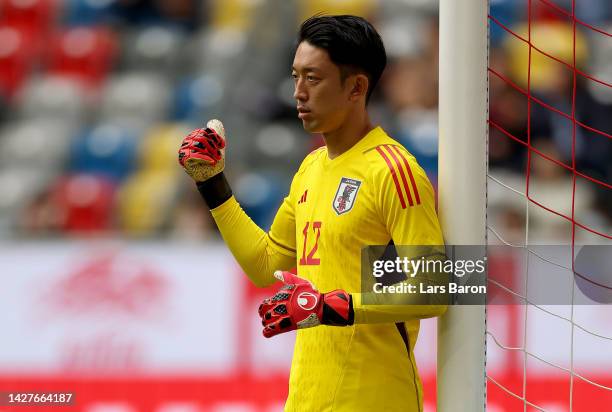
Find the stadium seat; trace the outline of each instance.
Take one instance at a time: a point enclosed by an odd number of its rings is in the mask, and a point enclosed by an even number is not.
[[[273,164],[278,167],[292,168],[301,161],[308,152],[307,144],[309,145],[308,137],[299,126],[294,124],[270,123],[254,133],[251,139],[245,143],[252,145],[252,151],[255,155],[250,157],[252,166],[264,167],[269,164]]]
[[[569,69],[547,56],[539,52],[533,54],[530,61],[527,46],[522,42],[509,37],[505,45],[510,61],[510,72],[521,87],[526,88],[529,63],[531,64],[529,72],[530,84],[533,91],[544,94],[558,92],[558,80],[561,76],[571,72]],[[531,26],[531,40],[534,45],[547,54],[568,64],[573,63],[575,51],[575,60],[577,68],[583,68],[589,53],[589,45],[583,32],[576,30],[575,37],[571,25],[563,22],[539,22]],[[527,24],[521,24],[513,28],[518,34],[525,34],[528,30]],[[572,46],[575,41],[575,50]]]
[[[109,230],[112,226],[112,213],[114,204],[115,186],[111,181],[102,177],[88,174],[72,174],[60,178],[53,186],[51,190],[51,196],[52,202],[60,217],[59,228],[66,232],[94,233]]]
[[[173,119],[183,121],[187,121],[200,122],[204,119],[214,116],[217,106],[223,97],[224,91],[223,85],[219,78],[212,75],[206,74],[194,79],[188,78],[179,83],[174,92]]]
[[[44,190],[56,174],[23,166],[19,168],[4,168],[0,170],[0,199],[0,235],[5,238],[7,237],[17,229],[19,217],[22,209],[39,193]]]
[[[404,110],[399,116],[399,131],[397,137],[400,142],[417,160],[419,164],[426,172],[430,178],[437,174],[438,152],[438,114],[436,110],[424,110]]]
[[[118,196],[118,212],[120,223],[120,227],[124,233],[136,236],[154,235],[167,224],[170,217],[171,207],[176,198],[179,185],[175,173],[153,172],[148,171],[133,174],[120,189]]]
[[[519,14],[520,10],[516,6],[516,0],[497,0],[491,6],[491,14],[496,16],[497,19],[502,22],[508,27],[514,26],[517,22],[517,20],[520,16]],[[501,46],[503,41],[509,34],[498,25],[494,24],[490,26],[490,40],[492,45],[496,46]]]
[[[213,2],[211,10],[212,24],[215,28],[227,28],[236,29],[242,31],[247,29],[248,25],[252,18],[255,10],[252,3],[239,0],[227,0],[225,1]]]
[[[79,173],[87,173],[101,175],[111,180],[120,181],[129,175],[133,171],[137,144],[137,137],[129,130],[113,124],[101,124],[77,137],[73,140],[70,151],[70,170]]]
[[[116,2],[113,0],[65,0],[63,15],[62,21],[69,26],[90,26],[103,24],[112,22],[114,19],[113,7]]]
[[[54,0],[0,0],[0,15],[2,22],[14,26],[25,28],[39,35],[45,34],[53,25],[57,16],[58,8],[61,2]]]
[[[179,58],[181,55],[181,47],[185,40],[185,36],[179,31],[171,28],[160,26],[151,26],[132,30],[132,32],[126,35],[122,52],[122,58],[123,66],[128,70],[151,70],[172,77],[177,75],[183,69]]]
[[[60,120],[68,124],[77,124],[81,123],[87,114],[91,102],[89,93],[78,81],[68,78],[53,76],[42,76],[44,77],[31,78],[24,87],[22,91],[16,96],[16,101],[18,108],[18,114],[23,118],[31,119],[36,118],[44,118]]]
[[[80,27],[65,30],[53,36],[47,58],[47,69],[49,73],[57,75],[72,76],[82,81],[87,85],[93,87],[99,86],[113,66],[116,59],[118,44],[113,32],[104,28],[92,28]]]
[[[612,56],[612,41],[602,35],[598,34],[591,37],[592,45],[592,64],[593,76],[598,79],[603,80],[609,83],[612,81]],[[604,86],[603,84],[593,81],[587,81],[589,90],[596,100],[603,104],[612,105],[612,88]],[[612,23],[602,28],[608,33],[612,33]]]
[[[46,119],[33,119],[35,120],[17,121],[6,126],[0,132],[0,163],[5,167],[21,168],[26,167],[33,170],[38,170],[44,173],[62,170],[68,154],[70,139],[74,131],[71,127],[58,120]]]
[[[287,176],[283,176],[273,171],[265,171],[261,172],[251,172],[243,174],[236,179],[233,187],[236,197],[249,217],[262,228],[269,228],[272,222],[274,216],[285,194],[283,188],[288,187],[289,183]]]
[[[230,28],[222,29],[209,29],[199,31],[183,49],[184,54],[183,59],[189,61],[189,65],[197,67],[201,73],[220,75],[224,75],[224,68],[227,69],[227,64],[244,52],[247,44],[247,37],[244,32]]]
[[[145,129],[157,122],[167,117],[169,101],[169,85],[163,77],[150,72],[129,72],[117,76],[109,80],[103,92],[101,107],[101,117],[105,120],[140,129]]]
[[[300,22],[324,9],[326,14],[349,14],[367,17],[374,12],[378,2],[374,0],[354,0],[348,1],[326,0],[300,0],[299,2],[300,15],[301,13]]]
[[[35,58],[38,45],[33,33],[23,28],[16,26],[0,25],[0,92],[6,100],[10,100],[22,85],[29,73]]]
[[[139,169],[144,172],[183,173],[177,162],[177,151],[182,140],[192,129],[189,125],[180,123],[159,124],[147,134],[140,145],[139,150]]]

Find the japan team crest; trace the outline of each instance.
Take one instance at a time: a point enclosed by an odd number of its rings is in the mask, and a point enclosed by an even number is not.
[[[357,194],[361,184],[361,181],[353,179],[343,177],[341,180],[335,196],[333,202],[333,208],[338,215],[340,215],[349,212],[352,208],[355,202]]]

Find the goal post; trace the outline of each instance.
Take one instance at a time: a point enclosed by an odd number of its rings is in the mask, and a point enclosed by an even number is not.
[[[439,25],[439,158],[438,195],[439,215],[445,240],[448,245],[485,245],[486,235],[487,128],[488,92],[487,74],[488,56],[488,0],[440,0]],[[468,306],[449,306],[448,311],[438,321],[437,384],[437,411],[442,412],[476,412],[485,410],[486,395],[485,362],[485,307],[481,305]]]

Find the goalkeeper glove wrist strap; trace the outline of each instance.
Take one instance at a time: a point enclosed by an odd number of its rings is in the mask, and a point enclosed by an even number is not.
[[[213,209],[221,205],[232,197],[232,191],[223,172],[221,172],[202,182],[196,182],[198,190],[204,200],[210,209]]]
[[[342,326],[354,325],[354,312],[352,299],[351,295],[341,290],[336,290],[331,292],[326,293],[321,296],[323,304],[322,310],[321,323],[325,325]]]

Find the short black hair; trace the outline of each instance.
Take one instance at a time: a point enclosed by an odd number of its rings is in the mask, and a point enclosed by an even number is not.
[[[300,28],[297,40],[297,45],[305,41],[313,46],[321,48],[327,51],[331,61],[340,67],[342,82],[350,74],[362,72],[370,79],[365,102],[368,102],[374,88],[378,82],[385,68],[387,59],[384,45],[380,36],[373,26],[368,21],[361,17],[350,15],[315,15],[304,21]]]

